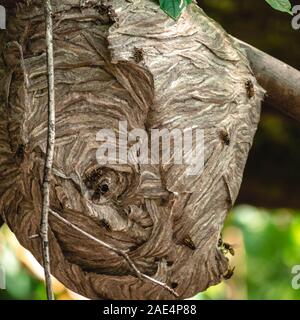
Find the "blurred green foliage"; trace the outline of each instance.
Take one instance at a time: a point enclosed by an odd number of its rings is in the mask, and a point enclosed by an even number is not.
[[[300,290],[293,289],[291,283],[293,277],[291,270],[294,265],[300,265],[300,213],[294,210],[282,209],[271,210],[259,209],[249,206],[239,206],[234,208],[227,221],[224,232],[229,228],[232,230],[235,228],[241,231],[243,238],[243,243],[245,251],[245,255],[240,259],[235,271],[238,276],[233,276],[230,280],[209,289],[204,293],[198,295],[197,299],[228,299],[228,287],[232,286],[234,291],[236,286],[245,288],[244,296],[239,298],[260,300],[277,299],[300,299]],[[246,272],[241,276],[238,269],[245,267]],[[238,248],[236,255],[240,254]]]
[[[6,280],[6,290],[0,290],[0,299],[39,299],[44,300],[46,297],[44,285],[21,261],[20,257],[16,249],[12,244],[17,241],[6,225],[1,228],[0,233],[0,263],[3,268],[5,272]]]

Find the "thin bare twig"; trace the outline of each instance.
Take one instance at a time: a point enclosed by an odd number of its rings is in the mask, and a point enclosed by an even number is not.
[[[85,231],[80,229],[80,228],[64,218],[56,212],[51,209],[49,209],[50,214],[51,214],[59,220],[68,226],[77,231],[88,238],[96,242],[102,246],[116,253],[124,258],[128,264],[134,271],[138,277],[138,278],[142,279],[146,279],[151,282],[165,289],[178,298],[179,296],[176,292],[176,291],[169,287],[167,284],[153,278],[145,274],[138,270],[138,269],[127,253],[126,251],[117,248],[103,241],[96,238]]]
[[[50,196],[50,186],[51,172],[54,154],[55,136],[55,101],[54,78],[54,59],[53,54],[52,9],[50,0],[44,0],[44,8],[46,27],[47,62],[48,84],[48,123],[47,146],[42,189],[42,207],[41,220],[40,233],[42,240],[42,252],[47,296],[48,300],[54,300],[51,280],[50,259],[50,255],[48,235],[48,220]]]

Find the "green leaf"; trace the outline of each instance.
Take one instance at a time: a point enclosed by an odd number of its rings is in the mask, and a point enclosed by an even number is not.
[[[289,0],[265,0],[270,6],[277,10],[284,12],[286,12],[292,15],[292,10],[291,12],[292,6]]]
[[[160,6],[163,11],[168,14],[171,18],[175,19],[175,20],[179,18],[184,9],[193,1],[191,0],[160,0]]]

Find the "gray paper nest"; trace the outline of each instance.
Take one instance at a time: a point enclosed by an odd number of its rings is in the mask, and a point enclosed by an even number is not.
[[[187,298],[221,281],[228,268],[228,260],[217,246],[224,220],[238,193],[246,160],[259,119],[261,102],[264,92],[257,84],[244,54],[223,29],[192,3],[178,21],[174,21],[161,11],[155,2],[148,0],[127,2],[119,0],[112,0],[107,4],[96,1],[86,1],[80,5],[78,0],[53,1],[56,93],[56,147],[51,185],[51,207],[63,217],[95,237],[126,251],[140,271],[174,288],[181,298]],[[8,30],[1,34],[0,87],[0,213],[20,242],[41,262],[41,240],[30,237],[39,233],[41,206],[41,185],[47,138],[47,83],[45,47],[44,19],[41,1],[20,2],[8,11]],[[99,299],[174,299],[167,290],[148,281],[138,278],[124,259],[117,254],[88,239],[50,215],[50,243],[52,274],[69,288],[89,298]],[[200,176],[186,176],[186,165],[117,165],[98,168],[98,178],[110,181],[109,190],[100,200],[84,192],[90,170],[96,166],[95,155],[99,144],[94,137],[101,128],[118,129],[118,120],[128,121],[128,131],[134,128],[181,129],[188,127],[204,129],[205,135],[204,171]],[[247,92],[247,83],[253,84],[253,95]],[[135,54],[137,50],[143,54],[138,58]],[[189,238],[194,247],[186,244]],[[228,139],[224,143],[224,131]]]

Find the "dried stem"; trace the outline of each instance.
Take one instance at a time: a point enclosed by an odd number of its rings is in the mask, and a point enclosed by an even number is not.
[[[60,215],[56,212],[51,209],[49,211],[52,215],[65,224],[90,239],[96,242],[102,246],[116,253],[124,258],[128,264],[134,271],[139,278],[142,279],[146,279],[151,282],[165,289],[175,296],[177,298],[180,296],[171,288],[168,285],[149,276],[140,272],[134,263],[129,256],[126,251],[117,248],[103,241],[96,238],[85,231],[81,229],[69,221],[65,219]]]
[[[52,20],[52,15],[51,0],[44,0],[44,9],[46,24],[46,34],[47,56],[48,87],[48,123],[47,146],[42,189],[42,207],[41,220],[40,233],[42,240],[42,248],[43,262],[47,295],[48,300],[54,300],[51,281],[50,258],[48,235],[48,218],[49,212],[50,190],[50,186],[51,172],[54,154],[55,136],[55,101],[54,78],[54,68],[53,45]]]

